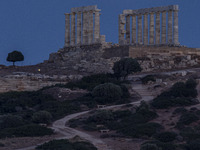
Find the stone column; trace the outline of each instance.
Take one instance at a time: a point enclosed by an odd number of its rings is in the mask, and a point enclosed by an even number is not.
[[[152,11],[150,14],[150,29],[149,34],[150,32],[149,40],[149,44],[152,45],[154,44],[154,14]]]
[[[75,14],[73,11],[71,14],[71,43],[70,43],[72,46],[76,44],[75,41]]]
[[[90,11],[89,14],[89,34],[88,43],[91,44],[93,43],[93,11]]]
[[[130,44],[130,15],[127,15],[126,18],[126,43],[129,44]]]
[[[174,44],[177,45],[179,45],[179,41],[178,30],[178,10],[174,10],[174,29],[173,33],[174,31],[173,36]]]
[[[143,41],[144,45],[148,45],[148,15],[146,12],[144,15],[144,24],[143,37]]]
[[[143,44],[142,37],[142,14],[139,14],[138,17],[138,44]]]
[[[124,41],[125,28],[124,30],[125,22],[125,15],[124,14],[120,14],[119,17],[119,28],[118,26],[119,30],[118,33],[119,31],[118,35],[119,33],[118,37],[119,35],[119,40],[118,38],[119,42],[118,40],[119,44],[124,44],[125,39]]]
[[[132,44],[136,44],[136,15],[132,15]]]
[[[161,38],[162,43],[161,41],[162,44],[166,44],[166,11],[163,11],[162,14],[162,32],[161,36],[162,40]]]
[[[172,44],[172,40],[173,30],[172,28],[173,24],[172,25],[173,22],[172,11],[171,9],[168,13],[168,44]]]
[[[81,20],[83,20],[82,24],[83,22],[82,28],[83,26],[82,33],[83,31],[82,36],[82,43],[85,44],[86,44],[87,32],[86,30],[87,26],[87,22],[86,24],[87,18],[86,19],[87,15],[87,12],[83,12],[83,19]]]
[[[94,41],[95,43],[99,43],[100,41],[100,10],[95,10],[95,21],[94,34]]]
[[[160,12],[156,12],[156,43],[157,45],[160,44]]]
[[[65,47],[70,46],[70,15],[71,14],[67,13],[65,15]]]
[[[82,18],[82,14],[83,13],[79,12],[77,14],[77,41],[76,41],[79,46],[81,43],[81,24]]]

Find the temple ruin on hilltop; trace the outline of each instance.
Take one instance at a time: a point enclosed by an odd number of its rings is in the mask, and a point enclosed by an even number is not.
[[[100,9],[99,10],[96,5],[91,6],[72,8],[70,13],[65,14],[65,46],[57,52],[50,54],[49,60],[45,61],[44,64],[49,68],[56,73],[62,71],[62,73],[83,75],[112,72],[112,68],[114,63],[122,58],[127,57],[137,58],[142,67],[144,72],[151,71],[155,71],[185,68],[197,66],[200,64],[200,52],[198,48],[188,48],[179,44],[178,25],[178,12],[179,10],[178,5],[174,5],[141,9],[135,10],[124,10],[119,16],[118,26],[119,28],[119,43],[113,44],[110,42],[105,42],[105,36],[100,34]]]

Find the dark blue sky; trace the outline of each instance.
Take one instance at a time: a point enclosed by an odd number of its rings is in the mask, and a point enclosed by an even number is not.
[[[178,4],[180,9],[179,16],[179,40],[181,44],[190,47],[195,47],[200,48],[200,0],[0,0],[0,64],[4,64],[6,65],[11,64],[6,62],[6,58],[8,53],[14,50],[19,50],[24,54],[25,58],[24,62],[19,62],[18,65],[31,65],[42,62],[48,59],[50,53],[55,52],[64,45],[65,19],[64,13],[70,12],[70,8],[91,5],[98,5],[98,8],[101,9],[101,34],[106,35],[106,41],[117,43],[118,41],[118,15],[125,9],[136,9],[145,8]]]

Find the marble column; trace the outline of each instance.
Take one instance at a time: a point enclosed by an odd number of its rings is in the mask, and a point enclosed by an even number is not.
[[[93,43],[93,11],[90,11],[89,14],[89,34],[88,43],[91,44]]]
[[[130,15],[127,15],[126,18],[126,43],[129,44],[130,44]]]
[[[76,15],[73,11],[71,14],[71,42],[70,43],[72,46],[76,44],[75,41],[75,27],[76,29],[75,24],[75,15]]]
[[[149,44],[152,45],[154,44],[154,13],[150,13],[150,29],[149,34],[150,32],[149,40]]]
[[[132,44],[136,44],[136,15],[132,15]]]
[[[178,10],[174,10],[174,25],[173,29],[174,27],[173,33],[173,37],[174,43],[175,45],[179,45],[179,41],[178,30]]]
[[[148,15],[146,12],[144,15],[144,24],[143,37],[143,41],[144,45],[148,45]]]
[[[81,32],[82,34],[81,29],[82,16],[82,12],[78,12],[77,15],[77,41],[76,41],[79,46],[81,43]]]
[[[67,13],[65,15],[65,47],[70,46],[70,15],[71,14]]]
[[[139,14],[138,17],[138,44],[143,44],[142,37],[142,14]]]
[[[162,43],[161,41],[162,44],[166,44],[166,11],[163,11],[162,14],[162,32],[161,36],[162,40],[161,38]]]
[[[87,32],[86,30],[87,26],[87,22],[86,24],[87,18],[86,20],[87,14],[87,12],[83,12],[83,20],[82,18],[83,22],[82,20],[83,25],[82,26],[83,29],[82,30],[83,34],[82,32],[82,44],[86,44]]]
[[[160,12],[156,12],[156,40],[155,42],[158,46],[160,43]]]
[[[118,26],[119,30],[118,32],[119,36],[118,34],[119,38],[119,40],[118,38],[119,42],[118,40],[119,44],[124,44],[125,39],[124,41],[125,28],[124,30],[125,24],[125,15],[124,14],[120,14],[119,17],[119,28]]]
[[[172,44],[173,28],[172,29],[173,23],[172,25],[173,21],[172,13],[173,13],[171,9],[168,13],[168,44]]]
[[[94,41],[95,43],[99,43],[100,41],[100,10],[95,10],[95,20],[94,33]]]

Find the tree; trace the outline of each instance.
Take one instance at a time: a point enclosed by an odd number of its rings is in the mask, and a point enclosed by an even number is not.
[[[142,69],[136,59],[130,58],[124,58],[120,60],[116,62],[115,62],[113,67],[114,75],[118,78],[123,77],[124,80],[127,76],[128,75],[134,72],[134,73],[136,72],[140,72]]]
[[[24,59],[24,58],[23,54],[19,51],[14,51],[10,53],[8,53],[7,60],[8,61],[13,62],[13,66],[15,66],[15,62],[18,61],[23,61]]]
[[[92,92],[92,96],[94,97],[96,101],[103,104],[115,102],[115,101],[120,99],[121,98],[123,93],[122,94],[122,90],[121,87],[112,83],[103,83],[105,84],[101,84],[95,87]]]
[[[36,123],[44,123],[49,124],[51,121],[52,117],[51,113],[50,113],[47,111],[41,111],[34,113],[32,117],[32,121]]]

